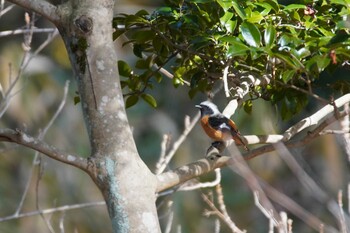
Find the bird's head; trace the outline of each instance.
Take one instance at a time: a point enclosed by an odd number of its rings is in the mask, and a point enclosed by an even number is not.
[[[199,109],[201,113],[202,116],[207,115],[215,115],[220,114],[220,112],[217,107],[216,105],[209,101],[205,101],[199,104],[194,106]]]

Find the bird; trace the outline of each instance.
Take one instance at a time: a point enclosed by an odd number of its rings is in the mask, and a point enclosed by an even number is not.
[[[206,134],[212,139],[216,142],[225,142],[233,139],[237,145],[242,145],[245,150],[249,150],[244,141],[242,140],[241,135],[234,121],[228,118],[221,113],[218,108],[215,104],[209,101],[205,101],[197,105],[194,106],[199,109],[201,114],[201,125]]]

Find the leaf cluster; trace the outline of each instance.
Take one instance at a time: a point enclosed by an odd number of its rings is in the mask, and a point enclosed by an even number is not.
[[[115,28],[114,39],[126,34],[127,39],[126,44],[132,44],[134,53],[138,60],[135,67],[138,70],[133,70],[124,62],[119,62],[120,75],[126,78],[122,83],[123,87],[127,87],[130,92],[127,100],[129,106],[137,102],[135,96],[140,96],[148,88],[152,88],[152,81],[161,82],[163,76],[161,68],[171,69],[173,83],[175,87],[185,84],[189,86],[189,96],[193,97],[197,92],[210,92],[215,83],[226,78],[228,83],[231,96],[237,98],[237,88],[241,86],[243,78],[249,75],[257,80],[266,80],[261,82],[253,82],[249,84],[249,98],[244,105],[244,109],[249,112],[252,106],[252,100],[256,98],[263,98],[281,107],[284,119],[289,118],[302,109],[307,102],[306,92],[312,93],[313,83],[320,77],[320,73],[326,70],[333,70],[337,67],[346,64],[350,56],[349,50],[350,46],[350,23],[347,19],[350,12],[350,0],[306,1],[302,4],[281,5],[275,0],[228,1],[224,0],[166,0],[166,6],[159,8],[150,14],[143,10],[131,15],[123,14],[116,17],[113,22]],[[227,77],[223,77],[224,67],[229,67]],[[298,89],[306,90],[302,94]],[[341,90],[349,90],[348,86]]]

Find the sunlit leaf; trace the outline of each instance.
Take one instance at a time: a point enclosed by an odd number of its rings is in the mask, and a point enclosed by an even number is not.
[[[236,1],[232,1],[232,5],[234,9],[239,16],[242,20],[246,19],[246,14],[243,7],[239,5],[240,4]]]
[[[276,30],[274,26],[270,25],[265,29],[264,36],[264,41],[266,46],[268,47],[272,47],[276,39]]]
[[[248,44],[255,47],[259,47],[260,45],[261,39],[261,35],[259,30],[256,25],[248,22],[243,22],[240,27],[241,32],[244,39],[247,43]]]
[[[301,9],[306,9],[306,5],[298,4],[289,4],[291,5],[287,5],[284,9],[286,11],[296,10]]]
[[[130,67],[125,61],[121,60],[119,60],[118,63],[118,67],[119,73],[121,76],[128,77],[131,75],[132,71]]]

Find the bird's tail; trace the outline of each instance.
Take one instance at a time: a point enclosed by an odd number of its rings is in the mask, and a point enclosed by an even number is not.
[[[233,139],[237,145],[242,146],[243,146],[243,148],[247,151],[249,151],[249,149],[246,144],[243,140],[241,136],[239,135],[241,134],[236,134],[232,136]]]

